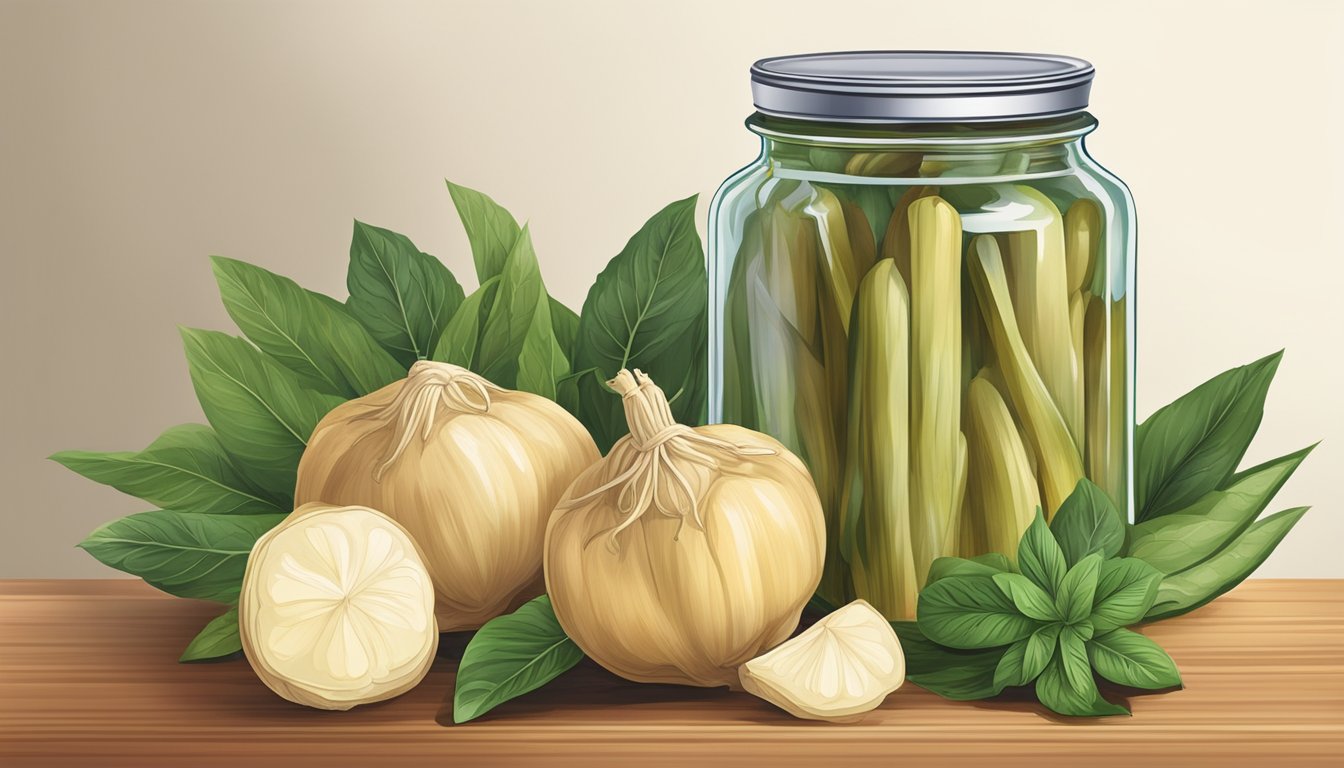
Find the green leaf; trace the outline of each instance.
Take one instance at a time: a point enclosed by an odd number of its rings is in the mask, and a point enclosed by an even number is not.
[[[361,323],[378,342],[404,366],[408,366],[416,360],[429,357],[450,319],[464,298],[463,289],[447,267],[431,255],[422,252],[404,235],[356,221],[351,241],[347,285],[350,295],[346,305],[351,315]]]
[[[216,332],[182,328],[182,336],[191,377],[201,407],[221,443],[245,473],[250,482],[278,497],[291,498],[299,459],[315,426],[326,413],[340,403],[341,399],[303,389],[297,377],[243,340]]]
[[[1005,595],[1009,597],[1020,612],[1033,619],[1050,622],[1059,621],[1062,617],[1052,598],[1033,582],[1023,575],[1014,573],[997,573],[992,576],[995,583]]]
[[[1022,614],[1008,597],[997,586],[992,576],[950,576],[927,586],[919,594],[917,614],[919,629],[928,639],[951,648],[971,650],[1006,645],[1027,637],[1039,626],[1038,622]]]
[[[1103,557],[1098,553],[1094,553],[1084,558],[1069,570],[1062,582],[1056,597],[1056,603],[1064,622],[1068,624],[1073,624],[1085,621],[1091,615]]]
[[[1107,494],[1090,481],[1085,478],[1080,480],[1075,489],[1061,505],[1050,524],[1050,528],[1060,546],[1067,564],[1071,567],[1088,555],[1098,551],[1105,558],[1115,557],[1121,550],[1125,541],[1125,518]]]
[[[1225,489],[1210,492],[1185,509],[1135,525],[1130,532],[1129,556],[1143,559],[1164,573],[1174,573],[1190,567],[1210,557],[1251,525],[1315,446],[1307,448],[1239,473]]]
[[[1069,633],[1064,631],[1061,635],[1061,652],[1052,659],[1036,682],[1036,694],[1041,703],[1056,713],[1069,716],[1102,716],[1128,714],[1128,710],[1123,707],[1106,702],[1101,696],[1094,679],[1084,650],[1080,664],[1076,646],[1078,641],[1074,638],[1067,641],[1067,652],[1065,638]]]
[[[1190,569],[1166,577],[1160,584],[1154,604],[1145,617],[1146,621],[1155,621],[1181,615],[1204,605],[1233,588],[1258,568],[1309,508],[1299,507],[1277,513],[1255,523],[1243,534],[1216,555]]]
[[[999,553],[991,553],[968,559],[948,556],[936,558],[930,566],[926,584],[931,584],[948,576],[963,575],[993,576],[1002,573],[1012,573],[1012,567],[1007,557]]]
[[[278,500],[254,488],[234,464],[215,433],[205,425],[187,424],[172,427],[141,452],[105,452],[65,451],[54,454],[51,459],[88,478],[166,509],[214,514],[261,514],[287,511],[289,498]]]
[[[703,253],[694,220],[695,196],[673,203],[654,215],[604,269],[589,292],[581,312],[572,369],[598,371],[577,379],[579,416],[604,453],[626,430],[619,398],[603,384],[623,368],[640,368],[662,387],[669,398],[675,420],[692,425],[701,422],[706,404],[706,333],[707,281]]]
[[[1182,685],[1179,672],[1173,660],[1159,645],[1146,636],[1123,629],[1116,629],[1092,639],[1086,646],[1091,664],[1102,677],[1114,683],[1131,687],[1152,690]]]
[[[520,233],[519,225],[510,213],[485,194],[447,181],[448,188],[465,230],[472,252],[479,284],[483,284],[504,272],[506,260]]]
[[[1100,635],[1117,628],[1129,626],[1140,622],[1151,607],[1164,574],[1138,558],[1120,558],[1106,561],[1102,564],[1090,620],[1096,633]]]
[[[1009,646],[1000,659],[994,673],[993,685],[1001,691],[1003,688],[1025,685],[1032,679],[1026,676],[1025,667],[1025,657],[1029,638],[1018,641]]]
[[[580,394],[579,380],[600,375],[595,369],[588,369],[583,371],[573,372],[560,380],[557,384],[557,393],[556,402],[577,418],[579,408]]]
[[[555,400],[557,383],[570,371],[568,361],[558,344],[551,325],[550,305],[533,248],[529,230],[524,227],[507,259],[494,300],[489,309],[480,334],[479,354],[475,364],[482,376],[503,387],[529,391]]]
[[[1025,651],[1023,672],[1026,678],[1022,685],[1035,679],[1044,670],[1048,663],[1056,654],[1060,636],[1065,627],[1057,622],[1049,625],[1041,627],[1028,638]]]
[[[481,329],[494,302],[501,278],[496,276],[486,281],[462,302],[443,332],[432,356],[433,360],[452,363],[477,372]]]
[[[569,374],[568,362],[557,340],[549,327],[549,318],[544,321],[538,320],[525,339],[518,363],[519,371],[513,388],[542,396],[554,401],[559,400],[559,382]],[[548,314],[543,308],[538,315]]]
[[[225,308],[244,334],[263,351],[294,372],[307,387],[329,394],[349,398],[367,394],[405,376],[405,368],[376,342],[357,320],[350,316],[343,305],[325,296],[305,290],[289,279],[243,262],[216,256],[211,258]]]
[[[1261,422],[1265,397],[1283,354],[1278,352],[1248,365],[1230,370],[1206,382],[1155,413],[1137,428],[1135,439],[1135,507],[1138,522],[1144,522],[1187,507],[1209,491],[1222,487],[1233,475]]]
[[[1027,685],[1036,679],[1054,656],[1062,625],[1056,623],[1041,627],[1026,639],[1017,641],[1005,652],[995,671],[994,684],[1001,688]]]
[[[1060,586],[1068,569],[1062,550],[1038,508],[1035,518],[1022,537],[1018,550],[1018,570],[1052,596],[1057,596]]]
[[[961,701],[985,699],[999,694],[1003,689],[995,682],[995,671],[1005,651],[1003,647],[970,651],[950,649],[937,644],[925,637],[915,622],[891,622],[901,641],[907,665],[907,680],[949,700]]]
[[[156,588],[177,596],[231,603],[237,599],[248,554],[257,538],[284,519],[284,514],[250,515],[220,515],[151,511],[115,520],[96,529],[78,545],[104,564],[139,577]]]
[[[567,360],[573,360],[574,347],[580,321],[579,315],[552,296],[549,301],[551,320],[551,325],[555,335],[555,339]]]
[[[231,607],[223,614],[211,620],[189,644],[179,659],[181,663],[216,659],[232,655],[242,651],[238,622],[238,609],[236,605]]]
[[[453,711],[454,722],[463,723],[478,717],[504,702],[540,687],[575,665],[583,658],[583,653],[564,633],[554,615],[549,598],[543,594],[525,604],[512,614],[493,619],[478,631],[467,646],[457,672]]]

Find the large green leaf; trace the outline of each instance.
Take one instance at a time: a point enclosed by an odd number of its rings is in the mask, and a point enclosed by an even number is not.
[[[985,699],[999,694],[1003,687],[995,681],[995,672],[1006,649],[1002,647],[971,651],[946,648],[928,639],[919,629],[915,622],[892,622],[893,627],[899,636],[907,665],[907,680],[944,698],[957,701]]]
[[[232,655],[242,650],[238,621],[238,609],[236,605],[231,607],[224,613],[210,621],[189,644],[179,659],[180,662],[189,662],[211,660]]]
[[[1017,554],[1018,570],[1053,597],[1057,596],[1061,584],[1068,570],[1068,566],[1061,548],[1047,524],[1039,508],[1035,517],[1020,541]]]
[[[1055,655],[1062,624],[1054,623],[1039,628],[1026,639],[1018,641],[1008,648],[1001,659],[994,673],[995,686],[1001,688],[1027,685],[1036,679]]]
[[[949,556],[936,558],[930,566],[926,584],[931,584],[948,576],[965,575],[995,576],[997,574],[1014,572],[1011,563],[1002,553],[989,553],[969,559]]]
[[[1060,506],[1049,526],[1059,544],[1068,565],[1073,566],[1089,554],[1099,553],[1105,558],[1111,558],[1119,553],[1125,543],[1125,521],[1122,514],[1107,494],[1090,481],[1085,478],[1080,480],[1072,493]]]
[[[483,284],[504,271],[506,260],[520,233],[520,227],[510,213],[485,194],[453,183],[449,181],[447,185],[470,243],[479,283]]]
[[[919,630],[930,640],[950,648],[970,650],[1007,645],[1027,637],[1040,626],[1039,622],[1023,614],[995,583],[994,576],[949,576],[925,587],[919,594],[917,613]]]
[[[493,619],[477,632],[464,651],[457,673],[453,703],[454,722],[463,723],[476,718],[502,703],[540,687],[575,665],[583,658],[583,653],[566,635],[556,619],[548,596],[543,595],[530,601],[511,614]]]
[[[404,235],[356,221],[351,241],[347,283],[350,296],[346,304],[350,312],[376,340],[406,367],[416,360],[429,357],[453,314],[464,299],[463,290],[448,268],[433,256],[422,252]]]
[[[476,368],[482,376],[503,387],[528,391],[555,399],[557,382],[569,372],[568,361],[558,344],[552,327],[550,305],[533,248],[529,230],[525,226],[507,257],[495,298],[482,325]]]
[[[1102,563],[1102,557],[1098,552],[1085,557],[1070,569],[1062,581],[1056,597],[1056,603],[1063,620],[1069,624],[1076,624],[1085,620],[1091,615]]]
[[[284,514],[252,515],[219,515],[153,511],[133,515],[110,522],[93,531],[79,546],[106,565],[142,578],[152,586],[176,596],[230,603],[237,599],[248,554],[257,538],[284,519]]]
[[[1138,558],[1116,558],[1102,563],[1090,618],[1095,632],[1099,635],[1117,628],[1125,627],[1141,622],[1154,601],[1164,574]]]
[[[1151,690],[1182,685],[1179,672],[1173,660],[1157,643],[1143,635],[1123,629],[1116,629],[1088,641],[1087,647],[1090,663],[1102,677],[1116,684]]]
[[[1246,451],[1261,421],[1265,396],[1282,356],[1279,352],[1242,367],[1233,369],[1211,379],[1155,413],[1137,428],[1135,442],[1136,521],[1143,522],[1188,507],[1209,491],[1222,487],[1233,474]]]
[[[304,389],[295,375],[241,339],[212,331],[181,329],[192,382],[202,409],[224,447],[245,472],[249,480],[275,496],[292,497],[297,466],[308,439],[320,419],[342,401],[338,398]]]
[[[574,347],[580,321],[579,315],[552,296],[549,301],[552,328],[557,342],[567,360],[573,360]]]
[[[463,301],[445,329],[431,358],[437,361],[452,363],[471,370],[477,370],[481,329],[495,298],[501,278],[497,275],[486,281]]]
[[[1014,573],[996,573],[991,577],[1003,593],[1010,598],[1019,611],[1024,615],[1039,621],[1052,622],[1061,620],[1061,615],[1052,597],[1024,575]]]
[[[288,510],[288,495],[273,496],[255,488],[237,468],[212,429],[203,425],[187,424],[172,427],[141,452],[106,452],[66,451],[55,454],[50,458],[75,472],[160,507],[173,510],[216,514],[261,514],[282,512]]]
[[[1036,694],[1041,703],[1056,713],[1072,716],[1100,716],[1128,714],[1128,710],[1123,707],[1109,703],[1102,698],[1096,684],[1081,640],[1066,628],[1060,635],[1060,652],[1051,660],[1036,682]]]
[[[1309,508],[1299,507],[1280,512],[1258,521],[1234,541],[1214,556],[1191,568],[1163,579],[1158,589],[1156,598],[1145,618],[1148,622],[1181,615],[1204,605],[1235,587],[1257,569]]]
[[[1129,556],[1142,559],[1165,573],[1173,573],[1193,566],[1211,556],[1248,528],[1263,511],[1314,446],[1304,449],[1237,474],[1226,488],[1208,493],[1188,508],[1135,525],[1130,532]]]
[[[405,376],[405,370],[338,301],[303,289],[291,280],[247,263],[221,257],[211,257],[225,308],[244,334],[263,351],[297,374],[304,385],[325,393],[349,398],[364,395]]]
[[[626,431],[620,412],[620,399],[603,384],[623,368],[640,368],[662,387],[669,397],[675,419],[685,423],[699,423],[705,408],[705,335],[707,284],[703,253],[694,220],[695,196],[671,204],[653,216],[604,269],[589,292],[581,314],[572,368],[577,371],[595,370],[577,379],[579,416],[604,452]]]

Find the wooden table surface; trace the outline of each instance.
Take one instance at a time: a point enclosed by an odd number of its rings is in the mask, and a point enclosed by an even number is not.
[[[1185,690],[1129,698],[1134,716],[1077,721],[1053,716],[1030,700],[950,703],[908,684],[857,725],[836,725],[796,721],[749,695],[719,690],[626,684],[587,661],[542,690],[503,705],[475,722],[452,726],[448,699],[463,638],[448,638],[427,680],[397,700],[344,713],[310,711],[281,700],[256,680],[245,660],[186,665],[175,662],[180,650],[216,609],[206,604],[174,599],[132,581],[0,581],[0,766],[323,766],[581,766],[732,765],[805,766],[875,765],[1096,766],[1221,765],[1344,765],[1344,581],[1263,581],[1253,581],[1194,614],[1145,628],[1175,658],[1185,679]]]

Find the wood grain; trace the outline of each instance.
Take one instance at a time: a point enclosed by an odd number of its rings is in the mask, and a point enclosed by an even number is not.
[[[1133,717],[1086,720],[1057,719],[1028,699],[953,704],[907,684],[860,724],[841,726],[796,721],[745,693],[625,683],[587,662],[542,690],[502,706],[473,723],[453,727],[446,703],[464,638],[451,636],[425,683],[397,700],[344,713],[310,711],[280,700],[255,679],[245,660],[187,665],[175,662],[183,646],[218,609],[207,604],[171,599],[137,582],[123,581],[0,581],[0,766],[323,766],[357,765],[396,766],[704,766],[981,765],[985,766],[1344,765],[1344,581],[1252,581],[1207,608],[1145,630],[1168,650],[1182,669],[1185,690],[1130,697]]]

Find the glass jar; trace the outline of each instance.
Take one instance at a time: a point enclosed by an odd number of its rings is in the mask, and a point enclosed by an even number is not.
[[[1135,217],[1125,185],[1089,158],[1082,140],[1097,124],[1085,110],[1094,69],[1076,58],[1023,54],[872,52],[763,59],[751,68],[756,111],[746,125],[763,139],[760,158],[725,181],[710,210],[710,420],[735,423],[770,434],[792,449],[811,469],[826,513],[828,550],[819,596],[835,606],[863,597],[893,620],[911,618],[934,558],[999,553],[1014,559],[1019,538],[1040,507],[1048,519],[1084,477],[1096,484],[1128,516],[1132,465]]]

